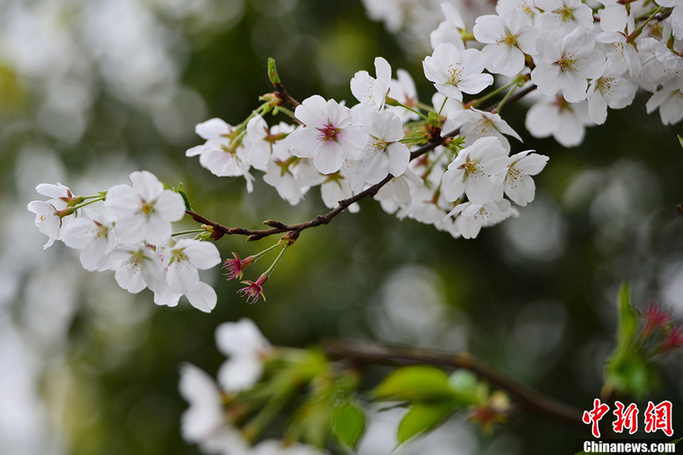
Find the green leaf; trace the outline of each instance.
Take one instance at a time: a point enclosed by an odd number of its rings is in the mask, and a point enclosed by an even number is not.
[[[617,333],[616,348],[608,360],[606,366],[605,393],[614,391],[621,394],[625,393],[639,397],[644,396],[657,381],[656,372],[638,345],[637,340],[638,316],[631,303],[629,282],[624,282],[621,287],[618,300],[618,315],[619,319]]]
[[[409,411],[405,415],[399,424],[398,429],[398,442],[401,444],[410,439],[426,433],[442,423],[459,408],[458,404],[453,400],[431,403],[415,403]]]
[[[396,370],[386,377],[371,393],[374,398],[382,400],[411,401],[435,401],[452,398],[453,392],[449,384],[449,378],[443,371],[436,367],[424,365],[417,365],[402,368]]]
[[[355,449],[365,429],[365,425],[366,421],[364,412],[356,405],[350,401],[348,399],[340,405],[334,408],[332,416],[332,425],[333,433],[340,442],[352,449]]]
[[[636,311],[632,308],[630,293],[630,286],[628,281],[624,281],[619,292],[619,326],[617,336],[617,350],[619,351],[627,349],[633,344],[638,326],[638,319]]]
[[[679,142],[682,148],[683,148],[683,136],[679,135],[677,135]]]
[[[268,68],[268,75],[270,82],[274,85],[282,83],[277,72],[275,60],[272,58],[268,58],[267,66]]]

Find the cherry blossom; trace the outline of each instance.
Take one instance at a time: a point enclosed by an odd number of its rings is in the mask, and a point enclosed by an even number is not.
[[[531,55],[536,53],[536,41],[539,35],[538,30],[529,26],[523,13],[512,10],[507,14],[499,16],[495,15],[487,15],[477,18],[473,31],[475,37],[479,42],[488,44],[481,50],[486,62],[486,69],[494,73],[502,74],[511,77],[522,71],[525,66],[525,53]]]
[[[535,69],[531,72],[531,80],[538,86],[538,90],[544,95],[551,96],[561,91],[564,98],[571,103],[577,102],[585,99],[588,85],[587,79],[600,77],[605,69],[605,55],[595,48],[595,38],[591,33],[581,28],[577,28],[563,37],[553,34],[546,35],[539,39],[537,46],[538,56]]]
[[[222,353],[229,357],[220,368],[218,375],[218,380],[222,388],[227,391],[236,392],[248,389],[259,380],[263,370],[263,356],[267,356],[271,349],[271,345],[251,319],[243,318],[236,322],[227,322],[220,325],[216,330],[215,336],[217,346]]]
[[[60,211],[66,208],[67,204],[63,201],[59,199],[52,199],[48,201],[31,201],[27,206],[28,210],[36,215],[34,222],[40,232],[48,236],[47,242],[43,246],[43,250],[53,245],[55,241],[59,239],[61,235],[62,219]]]
[[[525,206],[534,199],[535,191],[535,184],[531,177],[541,172],[545,166],[549,158],[547,156],[535,154],[528,150],[516,154],[510,157],[509,162],[508,169],[505,175],[504,185],[505,195],[518,205]]]
[[[455,226],[463,238],[475,238],[479,233],[482,227],[492,226],[509,217],[518,215],[518,212],[511,206],[510,202],[504,199],[499,199],[498,201],[481,204],[477,204],[470,202],[466,202],[455,207],[448,215],[450,217],[455,217]]]
[[[479,204],[484,204],[498,198],[502,192],[502,188],[496,182],[493,176],[503,173],[507,165],[507,153],[498,139],[493,137],[485,137],[477,140],[470,146],[460,151],[456,159],[448,166],[448,170],[443,175],[443,194],[448,201],[456,201],[464,192],[472,203]]]
[[[245,176],[248,192],[253,190],[253,178],[249,172],[249,167],[247,163],[246,150],[243,144],[234,137],[235,129],[220,118],[213,118],[197,125],[195,129],[196,133],[206,141],[203,145],[192,147],[186,151],[186,157],[198,156],[202,166],[217,176]]]
[[[334,173],[340,169],[345,159],[358,159],[362,153],[362,149],[367,139],[359,126],[352,124],[352,116],[349,109],[333,100],[326,101],[318,94],[305,99],[295,110],[295,117],[304,124],[288,136],[288,144],[294,156],[305,158],[313,158],[314,165],[321,173],[326,174]]]
[[[404,137],[401,119],[390,112],[376,112],[372,111],[362,116],[362,127],[369,139],[365,147],[365,153],[360,160],[361,162],[356,171],[361,179],[368,184],[376,184],[389,174],[395,177],[401,176],[408,166],[410,155],[409,149],[403,144],[398,141]]]
[[[460,110],[454,112],[449,115],[449,121],[445,122],[444,126],[448,130],[456,126],[460,126],[460,131],[464,134],[466,139],[465,144],[470,145],[478,139],[484,137],[496,137],[502,144],[506,150],[510,151],[510,145],[505,135],[511,136],[522,142],[522,140],[518,133],[513,130],[509,125],[499,114],[471,108],[470,109]]]
[[[250,447],[246,440],[237,429],[231,426],[227,421],[223,410],[221,393],[211,377],[202,370],[191,364],[182,364],[180,371],[179,389],[182,396],[188,401],[190,406],[183,414],[181,418],[181,434],[186,441],[199,444],[201,449],[210,453],[233,453],[244,454],[249,453]]]
[[[384,106],[387,93],[388,93],[391,80],[391,67],[387,61],[381,57],[376,57],[374,63],[376,74],[376,79],[369,75],[367,71],[358,71],[350,81],[350,86],[352,94],[364,105],[373,108],[380,109]]]
[[[432,49],[436,49],[440,45],[446,43],[450,43],[460,50],[464,49],[464,45],[461,32],[466,29],[465,24],[457,9],[451,4],[445,2],[441,4],[441,9],[446,20],[440,23],[438,27],[430,34],[430,42]]]
[[[115,278],[120,287],[131,293],[138,293],[148,287],[153,290],[158,289],[163,286],[164,280],[164,271],[161,260],[151,247],[141,242],[137,244],[121,245],[110,253],[108,268],[115,270]]]
[[[537,22],[537,26],[544,31],[549,31],[558,32],[562,35],[566,35],[579,26],[589,32],[593,27],[593,16],[591,8],[580,0],[536,0],[536,6],[540,9],[544,11],[540,16]]]
[[[528,110],[525,122],[526,129],[534,136],[539,138],[552,136],[562,145],[566,147],[576,146],[581,143],[585,134],[585,126],[595,124],[588,116],[587,102],[569,103],[563,99],[561,95],[556,96],[543,98],[539,100]]]
[[[493,83],[493,77],[489,74],[482,74],[485,64],[484,58],[478,50],[472,49],[460,50],[450,43],[438,45],[432,55],[425,58],[423,64],[425,75],[434,85],[437,90],[444,95],[457,101],[463,101],[462,93],[477,94]]]
[[[72,213],[68,208],[68,202],[73,199],[73,194],[69,188],[60,183],[54,184],[44,183],[37,185],[36,190],[39,194],[51,198],[47,201],[31,201],[27,206],[28,210],[36,215],[34,223],[40,232],[48,236],[47,242],[43,245],[43,249],[46,249],[53,245],[56,240],[60,239],[62,229],[67,221],[64,217]]]
[[[109,189],[104,203],[106,208],[111,212],[115,219],[116,232],[123,242],[132,243],[145,240],[153,244],[162,243],[171,236],[171,222],[180,220],[184,216],[185,204],[180,194],[164,189],[163,185],[154,175],[147,171],[137,171],[130,174],[132,186],[124,185],[117,185]]]
[[[652,95],[646,104],[647,112],[649,113],[659,108],[660,117],[663,124],[674,124],[679,122],[683,117],[683,77],[679,77],[671,80],[663,84],[662,88]]]
[[[623,69],[620,65],[608,61],[606,70],[603,75],[592,80],[587,93],[588,109],[588,113],[592,120],[598,125],[605,122],[607,115],[607,108],[616,109],[621,109],[631,104],[637,92],[637,86],[623,75]]]
[[[170,289],[176,292],[184,293],[195,288],[199,282],[199,275],[198,270],[205,270],[213,267],[220,263],[220,255],[215,245],[211,242],[192,239],[181,239],[167,249],[167,282]]]
[[[84,209],[84,213],[79,217],[74,219],[63,229],[62,240],[68,247],[81,250],[80,259],[83,266],[86,270],[93,271],[101,271],[106,270],[109,262],[108,256],[117,245],[116,234],[115,236],[113,221],[108,214],[101,214]]]

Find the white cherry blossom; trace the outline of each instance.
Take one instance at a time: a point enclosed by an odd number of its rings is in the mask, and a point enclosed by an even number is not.
[[[253,188],[253,178],[249,172],[249,165],[247,161],[247,152],[243,144],[234,141],[235,128],[218,118],[213,118],[197,125],[195,129],[196,133],[206,141],[203,145],[192,147],[186,151],[186,157],[198,156],[201,165],[217,176],[227,176],[231,177],[244,176],[247,184],[247,189],[250,193]]]
[[[616,109],[621,109],[631,104],[637,92],[637,86],[627,78],[624,75],[623,67],[617,63],[608,61],[605,73],[601,76],[592,80],[587,93],[588,109],[588,114],[595,123],[599,125],[605,122],[607,115],[607,108]]]
[[[365,148],[365,153],[361,158],[356,171],[358,175],[365,183],[372,184],[378,183],[390,173],[395,177],[401,176],[408,166],[410,158],[410,151],[405,145],[399,142],[404,136],[401,120],[391,112],[373,112],[366,112],[362,117],[362,127],[369,138]]]
[[[447,20],[441,22],[438,26],[430,35],[430,42],[432,49],[436,49],[440,44],[450,43],[460,50],[464,49],[464,45],[461,32],[467,29],[465,23],[457,10],[452,4],[444,2],[440,4],[442,12]]]
[[[322,173],[326,175],[340,170],[345,159],[357,159],[362,155],[364,146],[367,138],[359,126],[352,124],[352,117],[350,109],[332,100],[326,100],[317,94],[306,99],[295,109],[295,116],[304,125],[288,135],[288,144],[294,156],[305,158],[313,158],[314,166]]]
[[[482,227],[487,227],[498,223],[509,217],[518,215],[518,212],[511,206],[510,202],[504,199],[501,199],[483,204],[477,204],[470,202],[466,202],[455,207],[448,215],[448,217],[455,217],[455,227],[463,238],[471,239],[476,237],[479,233]]]
[[[656,3],[661,6],[673,8],[670,18],[672,30],[676,38],[683,41],[683,2],[680,0],[656,0]]]
[[[200,280],[198,270],[204,270],[209,269],[219,264],[221,260],[218,250],[213,243],[206,241],[201,241],[193,239],[181,239],[176,242],[165,250],[167,265],[167,281],[169,288],[173,291],[183,294],[196,288]]]
[[[555,96],[542,98],[529,108],[525,121],[526,129],[535,137],[541,138],[552,136],[564,147],[571,147],[579,145],[582,141],[585,134],[585,127],[594,123],[588,115],[586,102],[574,103],[567,103],[560,94]]]
[[[382,109],[385,103],[386,96],[389,90],[389,86],[391,81],[391,66],[383,57],[376,57],[374,63],[376,74],[376,78],[371,77],[368,72],[363,70],[356,73],[350,82],[351,92],[362,105],[377,109]]]
[[[225,391],[238,392],[252,387],[260,378],[263,371],[263,356],[267,356],[271,349],[271,345],[251,319],[243,318],[236,322],[227,322],[218,326],[215,335],[217,347],[224,354],[229,357],[220,368],[218,374],[218,382]]]
[[[449,121],[444,124],[445,130],[451,130],[451,124],[460,126],[460,133],[465,135],[465,145],[470,145],[480,138],[485,137],[497,137],[506,150],[510,151],[510,145],[505,135],[513,137],[521,142],[522,140],[518,133],[513,130],[509,125],[499,114],[471,108],[462,110],[456,111],[449,115]]]
[[[110,188],[106,194],[105,205],[115,218],[115,226],[116,232],[123,242],[132,243],[145,240],[153,244],[162,243],[171,237],[171,222],[180,220],[184,216],[185,206],[182,196],[174,191],[164,189],[163,185],[154,175],[147,171],[137,171],[130,174],[131,185],[117,185]]]
[[[485,204],[502,196],[502,186],[496,183],[495,176],[504,172],[508,162],[507,152],[496,137],[485,137],[477,140],[472,145],[461,150],[455,160],[450,163],[442,179],[443,185],[442,189],[444,197],[451,202],[456,201],[464,192],[470,201],[477,204]]]
[[[544,11],[537,20],[536,24],[541,31],[546,32],[550,31],[564,35],[568,34],[574,29],[578,27],[582,28],[587,31],[592,31],[593,27],[593,13],[590,7],[579,0],[536,0],[535,4],[539,8]]]
[[[63,228],[68,221],[67,214],[64,210],[68,207],[68,201],[74,197],[70,189],[61,183],[53,184],[42,183],[36,186],[36,192],[51,199],[47,201],[30,201],[26,208],[35,215],[34,223],[40,232],[48,236],[47,242],[43,245],[43,249],[46,249],[53,245],[56,240],[60,239]]]
[[[588,85],[587,79],[596,78],[603,74],[605,67],[605,59],[604,54],[595,48],[595,39],[593,34],[581,28],[576,28],[570,33],[564,36],[553,34],[548,34],[539,38],[537,45],[538,57],[535,61],[536,66],[531,73],[531,80],[538,86],[538,90],[544,95],[551,96],[561,91],[565,99],[571,103],[577,102],[585,99]]]
[[[81,250],[80,255],[80,259],[83,266],[86,270],[93,271],[101,271],[106,270],[109,262],[108,256],[117,245],[116,234],[115,236],[113,221],[108,214],[101,214],[85,209],[79,217],[74,219],[64,228],[61,240],[69,247]]]
[[[529,25],[523,13],[511,9],[506,15],[487,15],[477,18],[473,31],[475,37],[479,42],[488,44],[481,50],[486,62],[486,69],[494,73],[502,74],[511,77],[522,71],[525,66],[525,54],[536,54],[536,41],[539,35],[539,31]]]
[[[233,427],[227,421],[223,410],[221,393],[211,377],[202,370],[191,364],[183,364],[180,370],[179,390],[184,399],[188,401],[189,407],[183,414],[181,418],[181,434],[186,441],[199,444],[200,449],[208,453],[243,454],[250,453],[251,448],[238,429]]]
[[[438,45],[431,56],[427,56],[423,61],[423,65],[426,78],[434,83],[435,88],[445,96],[461,102],[463,98],[462,93],[477,94],[493,83],[493,77],[489,74],[482,73],[485,65],[485,59],[477,49],[460,50],[450,43]]]
[[[600,19],[599,26],[603,31],[612,32],[625,32],[629,24],[631,30],[634,22],[633,17],[629,13],[629,9],[627,9],[626,5],[618,0],[598,0],[604,7],[600,13]]]
[[[398,101],[405,106],[415,109],[418,104],[418,96],[416,87],[413,79],[408,72],[402,69],[397,69],[397,79],[391,79],[389,87],[389,92],[388,96]],[[385,109],[399,116],[402,120],[415,119],[419,118],[418,114],[403,107],[397,106],[385,106]]]
[[[43,250],[53,245],[55,241],[59,239],[61,235],[62,219],[59,212],[67,207],[67,203],[59,199],[52,199],[47,201],[31,201],[27,206],[28,210],[36,215],[34,221],[35,225],[40,232],[48,236],[47,242],[43,246]]]
[[[662,88],[653,94],[646,104],[648,114],[658,108],[659,108],[660,117],[663,124],[677,124],[683,117],[683,74],[682,76],[671,80],[663,84]]]
[[[535,193],[535,184],[531,177],[541,172],[545,166],[549,158],[546,156],[533,153],[530,149],[513,155],[509,159],[509,163],[507,171],[505,175],[504,186],[505,193],[512,201],[521,206],[525,206],[534,199]]]
[[[108,268],[115,270],[115,278],[120,287],[131,293],[138,293],[148,287],[153,290],[158,289],[164,285],[164,271],[161,260],[151,247],[141,242],[136,244],[120,245],[110,253]]]

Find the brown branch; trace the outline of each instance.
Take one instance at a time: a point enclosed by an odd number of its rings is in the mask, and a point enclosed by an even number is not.
[[[340,201],[338,206],[325,214],[319,215],[310,220],[296,224],[288,225],[272,220],[265,221],[264,224],[275,226],[269,229],[250,229],[224,226],[190,210],[186,210],[186,214],[190,216],[196,221],[206,225],[211,226],[215,234],[212,238],[217,239],[225,235],[246,235],[248,241],[258,240],[264,237],[280,233],[291,232],[300,232],[306,229],[329,223],[333,218],[354,203],[366,197],[375,195],[379,190],[382,187],[392,179],[393,175],[387,175],[383,180],[350,198]]]
[[[277,82],[273,84],[277,92],[281,99],[295,107],[299,106],[300,104],[298,101],[288,94],[282,83],[278,82]]]
[[[361,344],[335,340],[323,343],[322,347],[326,354],[334,358],[341,358],[346,359],[358,365],[369,364],[402,365],[426,364],[449,370],[464,368],[484,378],[501,389],[516,397],[522,407],[534,412],[577,427],[586,428],[582,421],[582,411],[543,394],[491,367],[478,360],[468,353],[460,353],[450,354],[436,351],[370,344]]]

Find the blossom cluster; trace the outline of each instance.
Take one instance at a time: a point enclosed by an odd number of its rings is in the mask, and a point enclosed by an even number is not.
[[[208,313],[216,306],[217,295],[210,285],[200,280],[199,271],[216,266],[220,261],[219,251],[213,243],[192,239],[172,239],[172,223],[181,219],[185,213],[185,202],[180,194],[167,188],[149,171],[137,171],[130,174],[131,185],[116,185],[95,196],[75,196],[69,188],[60,184],[39,184],[36,191],[50,199],[43,201],[31,201],[27,208],[36,215],[34,224],[49,238],[44,248],[50,247],[56,240],[60,240],[69,247],[80,250],[80,260],[85,269],[91,271],[113,270],[119,287],[136,294],[147,287],[154,292],[154,301],[159,305],[176,306],[183,294],[194,307]],[[87,206],[98,201],[105,201],[98,206],[102,210],[94,210]]]
[[[206,142],[187,151],[187,156],[199,155],[200,163],[217,176],[244,176],[249,191],[253,188],[252,169],[263,173],[263,180],[294,206],[315,186],[319,186],[323,201],[329,208],[376,185],[380,188],[374,196],[389,213],[430,224],[457,237],[475,238],[482,227],[490,226],[518,213],[513,203],[522,207],[534,199],[535,187],[532,177],[543,169],[548,158],[528,150],[512,154],[508,138],[522,139],[499,114],[507,98],[522,86],[536,91],[524,125],[534,137],[552,136],[565,147],[581,143],[587,125],[605,123],[608,108],[619,109],[631,104],[639,87],[654,93],[646,104],[648,113],[658,108],[663,124],[677,123],[683,116],[681,39],[683,35],[682,7],[673,1],[602,2],[594,8],[579,0],[500,0],[493,14],[478,16],[470,30],[452,3],[441,4],[444,19],[429,37],[434,52],[423,60],[424,76],[437,89],[429,104],[420,102],[413,77],[400,68],[393,79],[391,65],[380,56],[375,59],[375,76],[359,70],[350,81],[351,92],[359,103],[351,106],[315,94],[301,102],[291,114],[296,123],[268,124],[259,110],[243,124],[233,127],[217,117],[198,125],[196,131]],[[485,99],[504,90],[509,90],[501,103],[489,111],[476,109]],[[494,76],[510,83],[476,99],[464,100],[465,95],[478,95],[495,83]],[[423,145],[445,133],[453,136],[425,153]],[[401,0],[395,11],[409,10],[410,1]],[[402,18],[391,16],[392,30]]]
[[[295,125],[285,123],[269,126],[263,116],[257,113],[242,127],[234,127],[216,118],[197,125],[197,133],[207,141],[187,151],[188,156],[199,156],[202,165],[217,176],[244,176],[249,192],[253,186],[252,169],[263,172],[263,180],[276,189],[281,197],[293,205],[298,203],[312,187],[319,185],[323,202],[330,208],[376,185],[379,189],[375,197],[387,212],[431,224],[458,237],[475,238],[482,226],[491,225],[517,213],[510,201],[524,206],[534,198],[535,187],[531,177],[543,169],[548,158],[526,151],[509,156],[510,145],[504,134],[520,139],[516,132],[497,114],[463,106],[461,96],[435,94],[433,111],[442,113],[437,128],[444,131],[457,129],[463,133],[449,140],[449,145],[436,147],[418,159],[412,157],[425,143],[427,123],[417,128],[413,126],[422,116],[414,81],[406,71],[397,70],[397,79],[392,79],[392,68],[385,59],[378,57],[375,61],[376,77],[363,70],[356,73],[350,83],[351,92],[360,103],[350,107],[319,95],[308,97],[294,109]],[[473,78],[471,93],[480,91],[492,82],[492,76],[481,74],[482,66]],[[352,211],[359,209],[355,204],[348,208]],[[425,60],[426,69],[431,60]]]

